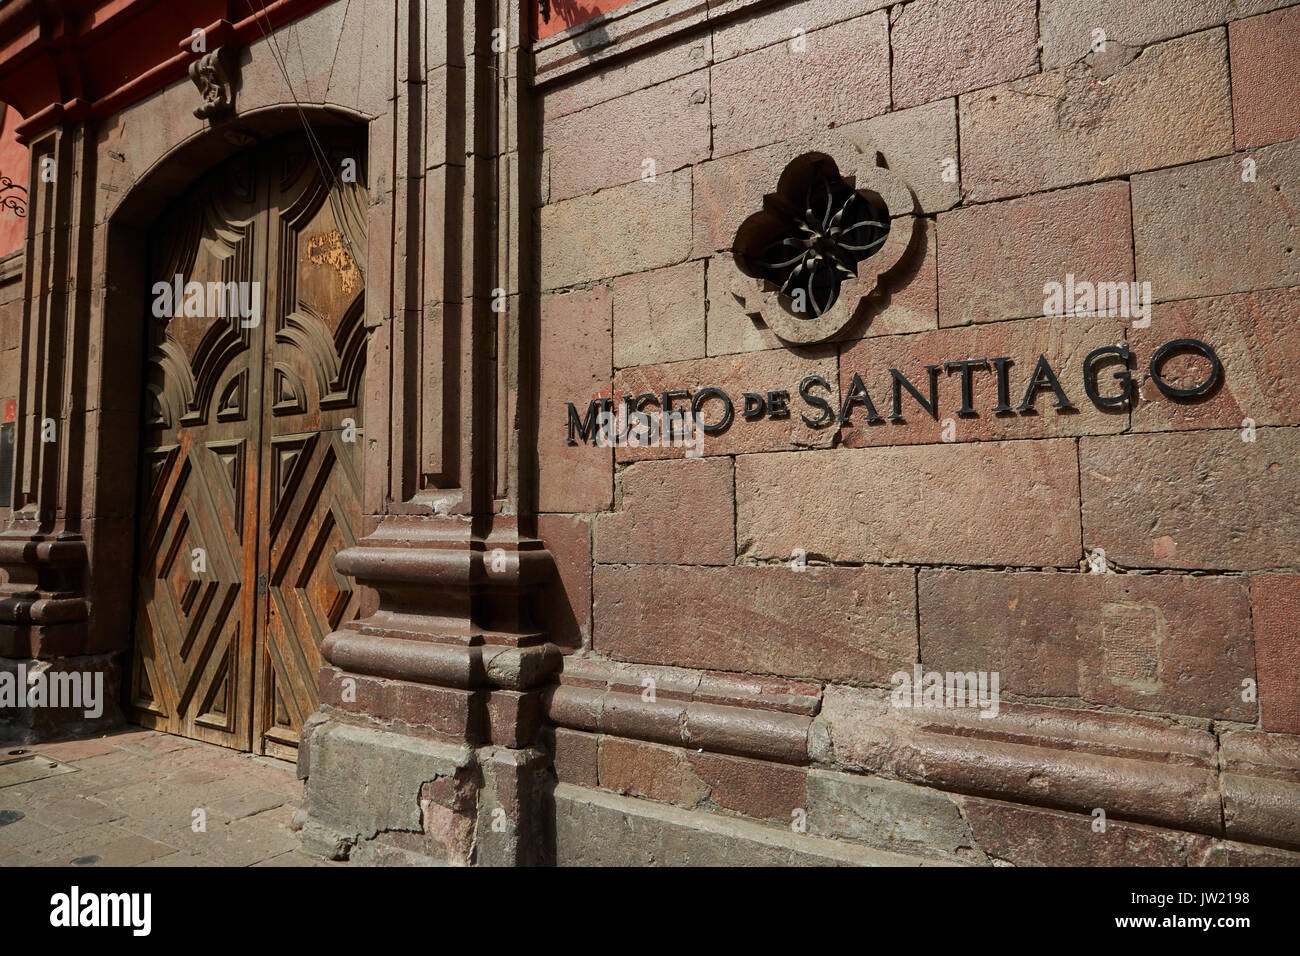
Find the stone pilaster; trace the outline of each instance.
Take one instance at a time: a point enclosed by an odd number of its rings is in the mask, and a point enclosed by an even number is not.
[[[82,527],[85,454],[92,437],[87,434],[87,364],[95,352],[90,343],[91,312],[96,282],[93,264],[95,149],[83,100],[58,107],[57,125],[30,142],[29,214],[26,238],[19,403],[11,525],[0,534],[0,566],[6,579],[0,587],[0,665],[14,671],[21,663],[29,674],[102,674],[103,708],[98,718],[84,718],[83,709],[23,708],[0,713],[0,737],[30,742],[119,724],[117,651],[126,645],[127,628],[119,621],[114,633],[92,627],[88,585],[90,544]]]
[[[391,188],[371,200],[390,204],[391,234],[369,236],[371,251],[395,262],[391,283],[368,302],[375,324],[372,371],[386,408],[366,420],[387,422],[389,460],[368,472],[366,501],[383,503],[366,538],[337,556],[337,568],[374,593],[373,611],[330,635],[322,645],[321,710],[309,721],[299,759],[307,796],[299,819],[309,848],[362,861],[521,865],[548,863],[550,755],[538,745],[543,692],[559,665],[559,650],[548,643],[538,593],[554,572],[552,558],[535,536],[533,458],[535,371],[523,357],[536,328],[531,256],[533,121],[518,85],[528,9],[510,1],[503,19],[487,7],[442,3],[400,5],[397,48],[404,52],[387,129],[372,131],[371,145],[393,153],[371,157],[371,169],[392,169]],[[380,806],[372,798],[378,785],[391,793]]]

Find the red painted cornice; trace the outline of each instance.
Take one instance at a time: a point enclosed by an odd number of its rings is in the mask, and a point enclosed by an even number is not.
[[[24,117],[15,132],[21,142],[61,122],[73,122],[86,117],[104,118],[184,77],[190,63],[201,55],[191,50],[191,34],[195,28],[205,28],[207,51],[229,44],[243,46],[321,6],[328,0],[43,0],[13,0],[0,6],[0,98]]]

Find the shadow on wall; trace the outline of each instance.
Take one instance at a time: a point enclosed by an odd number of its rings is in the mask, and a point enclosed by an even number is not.
[[[575,2],[575,0],[542,0],[534,10],[535,38],[541,40],[574,26],[585,23],[626,4],[630,0],[593,0],[589,3]],[[549,7],[549,19],[543,20],[541,11]],[[603,41],[597,41],[597,45],[603,45]],[[603,36],[604,30],[597,32]],[[589,46],[586,42],[580,46]]]

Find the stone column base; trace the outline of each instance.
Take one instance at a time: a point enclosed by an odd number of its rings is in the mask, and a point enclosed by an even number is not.
[[[304,849],[328,858],[366,865],[532,865],[550,862],[551,857],[538,837],[550,762],[543,751],[471,746],[462,742],[443,742],[344,719],[325,711],[312,716],[304,730],[299,753],[299,775],[306,780],[303,807],[295,817]]]
[[[44,659],[0,657],[0,743],[32,743],[100,735],[125,725],[120,705],[121,671],[118,653]]]

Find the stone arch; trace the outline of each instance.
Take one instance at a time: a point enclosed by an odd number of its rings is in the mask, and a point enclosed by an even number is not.
[[[87,339],[96,354],[87,361],[84,381],[74,384],[87,411],[85,468],[69,466],[64,478],[70,484],[68,500],[80,500],[86,520],[78,523],[89,544],[86,592],[91,598],[89,629],[93,646],[96,633],[125,650],[135,609],[135,556],[145,316],[149,315],[149,235],[170,201],[239,152],[288,133],[302,132],[305,122],[318,132],[335,128],[354,131],[369,153],[373,117],[345,107],[297,105],[278,103],[242,112],[236,118],[160,143],[153,155],[132,157],[143,171],[124,191],[99,190],[101,211],[92,238],[95,262],[104,264],[95,281],[103,283],[103,294],[92,301]],[[386,455],[387,439],[379,433],[377,446],[367,449],[367,457]],[[101,137],[98,164],[102,168],[106,151]],[[383,374],[383,364],[370,362],[375,374]],[[380,224],[366,223],[366,229],[382,230]]]

